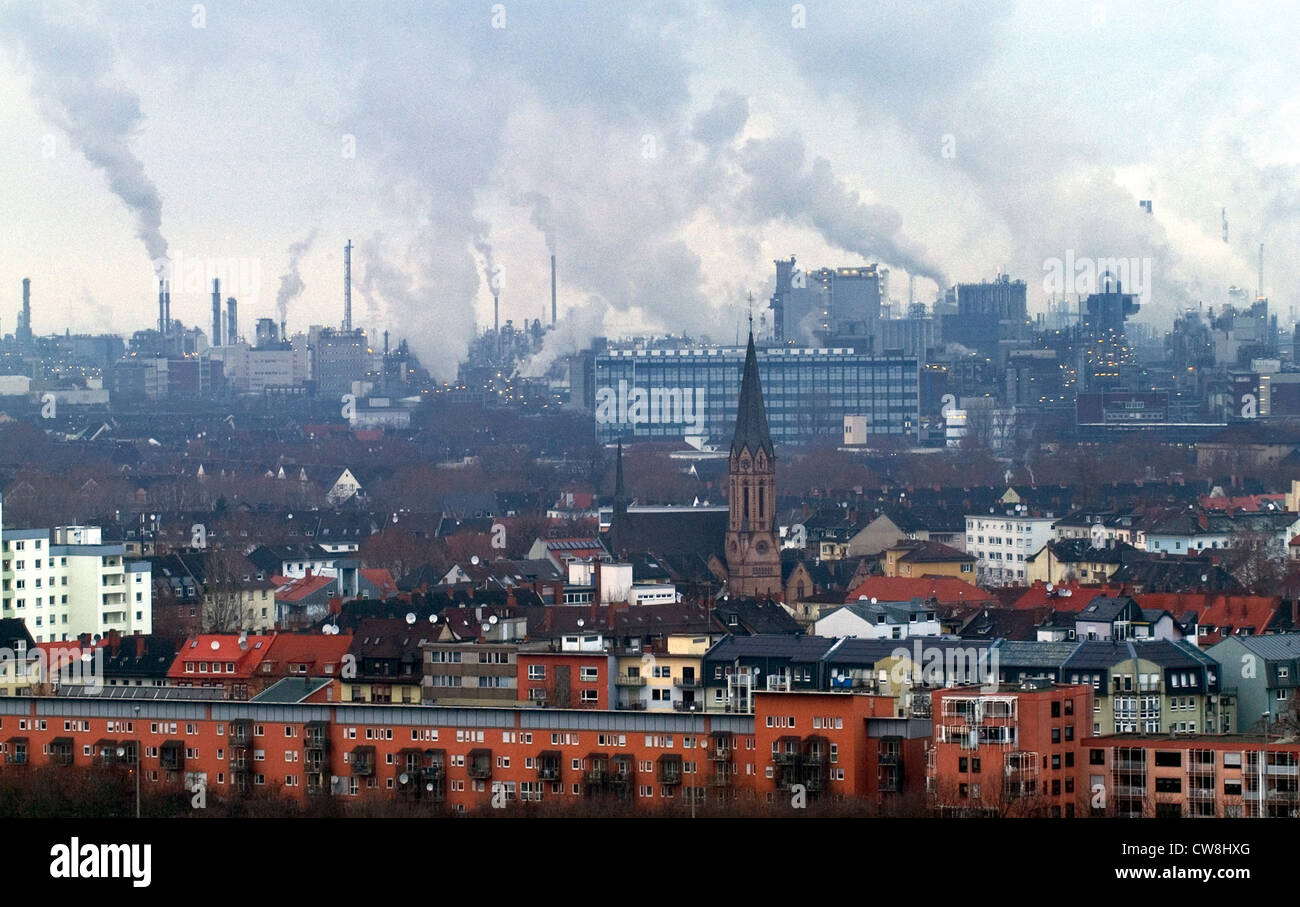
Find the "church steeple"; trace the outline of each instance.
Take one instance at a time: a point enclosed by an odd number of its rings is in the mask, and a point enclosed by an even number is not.
[[[756,352],[751,329],[749,336],[738,404],[737,420],[729,457],[729,519],[725,554],[727,561],[728,589],[740,596],[781,595],[781,566],[779,548],[775,533],[775,455],[761,390]]]
[[[751,456],[762,450],[771,458],[774,452],[763,400],[752,329],[749,335],[738,406],[736,426],[731,448],[733,455],[747,447]]]
[[[624,483],[622,442],[620,438],[617,445],[615,483],[611,520],[609,534],[609,546],[614,557],[621,558],[625,556],[625,540],[627,513],[627,506]]]

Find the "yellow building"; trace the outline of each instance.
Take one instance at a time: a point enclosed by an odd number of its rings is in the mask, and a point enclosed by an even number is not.
[[[703,657],[716,637],[708,633],[694,634],[668,634],[664,651],[631,652],[616,656],[615,690],[615,709],[655,711],[704,711]]]
[[[906,540],[900,541],[885,549],[883,564],[884,575],[890,577],[919,578],[925,576],[938,576],[954,578],[976,585],[976,558],[956,549],[938,542]]]
[[[1141,554],[1137,549],[1123,542],[1111,543],[1104,547],[1096,547],[1088,539],[1066,539],[1049,542],[1036,552],[1026,557],[1026,582],[1031,585],[1036,582],[1047,583],[1077,582],[1087,584],[1104,584],[1128,560]]]

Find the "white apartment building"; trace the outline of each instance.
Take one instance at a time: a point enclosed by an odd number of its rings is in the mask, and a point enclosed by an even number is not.
[[[36,642],[69,641],[84,633],[101,636],[114,629],[123,635],[152,633],[152,576],[149,561],[126,559],[124,543],[103,544],[101,528],[89,526],[69,526],[50,529],[13,529],[0,531],[2,562],[0,573],[0,617],[22,619]]]
[[[1045,545],[1053,536],[1054,517],[1032,517],[1013,512],[1003,515],[994,514],[966,516],[966,551],[977,558],[977,581],[979,585],[1022,585],[1026,583],[1025,560]]]

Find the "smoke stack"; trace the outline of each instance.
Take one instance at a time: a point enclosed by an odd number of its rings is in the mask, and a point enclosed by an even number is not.
[[[228,345],[236,344],[238,337],[237,300],[233,297],[227,299],[227,335]]]
[[[220,292],[219,287],[219,279],[213,279],[212,302],[212,342],[214,346],[220,346],[222,341]]]
[[[556,323],[556,313],[557,309],[556,300],[557,296],[556,289],[556,257],[553,253],[550,257],[551,273],[551,302],[552,300],[551,313],[552,318],[551,323],[553,327]]]
[[[386,358],[389,354],[389,331],[385,330],[383,333],[384,343],[384,354]]]
[[[165,286],[164,328],[165,332],[170,331],[172,320],[170,317],[170,281],[166,281]]]
[[[494,332],[499,336],[499,298],[498,294],[494,293]]]
[[[31,282],[29,278],[23,278],[23,296],[22,313],[19,337],[19,341],[30,342],[32,336],[31,325],[30,286]]]
[[[345,247],[345,276],[344,280],[345,284],[344,288],[345,292],[345,306],[343,331],[352,331],[351,296],[351,253],[352,245],[349,238]]]
[[[158,302],[159,308],[158,329],[160,334],[166,334],[166,316],[165,281],[160,279],[159,283]]]

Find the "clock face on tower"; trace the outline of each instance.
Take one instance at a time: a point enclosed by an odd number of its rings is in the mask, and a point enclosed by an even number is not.
[[[767,542],[761,540],[756,543],[756,550],[758,554],[762,555],[767,553],[769,547]]]

